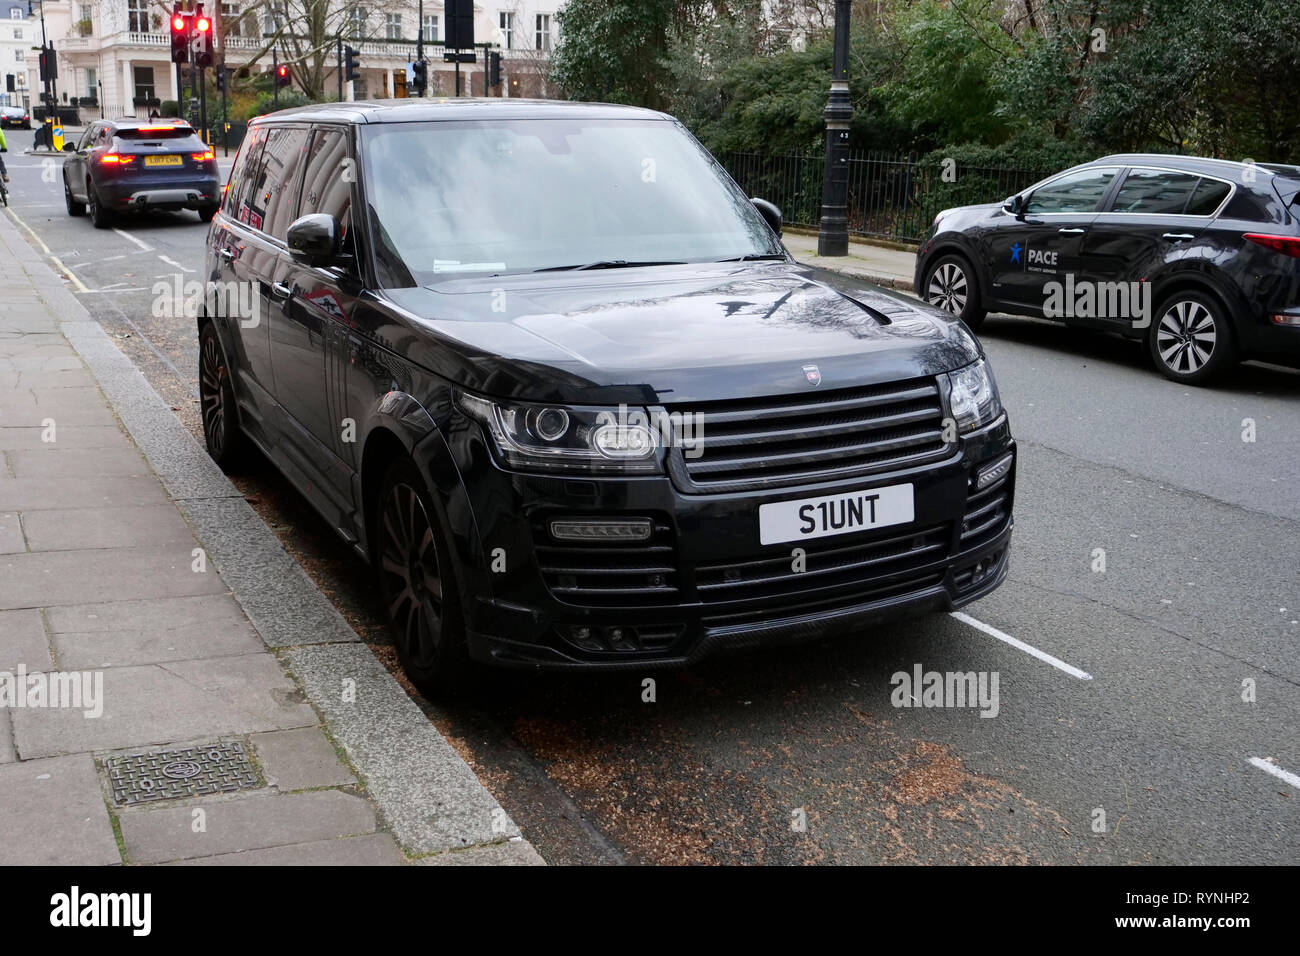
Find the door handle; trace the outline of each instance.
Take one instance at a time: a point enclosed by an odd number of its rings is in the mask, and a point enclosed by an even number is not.
[[[236,258],[236,253],[231,249],[227,247],[221,247],[218,252],[220,257],[228,261],[234,261]]]
[[[292,289],[284,283],[277,282],[272,285],[272,290],[279,298],[289,298],[292,294]]]
[[[1058,232],[1064,234],[1083,234],[1086,230],[1081,227],[1065,227],[1058,229]]]
[[[1162,238],[1167,240],[1174,241],[1190,240],[1195,238],[1193,234],[1181,233],[1162,233]]]

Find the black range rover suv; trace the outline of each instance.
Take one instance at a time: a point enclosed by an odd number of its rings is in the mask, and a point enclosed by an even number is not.
[[[225,464],[251,439],[359,553],[371,561],[403,666],[421,686],[451,683],[466,660],[531,667],[679,666],[721,649],[863,629],[886,615],[956,607],[990,592],[1006,575],[1014,480],[1014,446],[989,368],[974,337],[951,316],[873,287],[801,267],[783,251],[776,207],[747,197],[678,122],[660,113],[623,107],[512,100],[397,101],[308,107],[274,114],[251,124],[208,238],[207,297],[199,322],[203,422],[209,453]]]
[[[923,300],[960,316],[970,328],[978,328],[989,310],[1044,317],[1145,340],[1157,368],[1170,379],[1189,384],[1207,383],[1239,358],[1300,365],[1300,167],[1153,154],[1111,155],[1059,173],[1001,202],[949,209],[938,214],[917,258],[914,285]]]

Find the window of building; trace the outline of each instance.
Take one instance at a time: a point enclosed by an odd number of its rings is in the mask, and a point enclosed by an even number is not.
[[[19,49],[14,51],[14,58],[16,63],[25,63],[26,59],[26,55],[24,50]]]
[[[24,19],[21,7],[12,7],[10,10],[10,18],[13,20],[20,20]]]
[[[402,15],[399,13],[388,13],[386,16],[386,38],[390,40],[402,39]]]
[[[135,33],[145,33],[150,32],[150,16],[148,0],[128,0],[128,31]]]
[[[366,32],[368,17],[368,10],[364,7],[354,7],[350,12],[350,24],[351,34],[354,39],[364,39]]]
[[[21,27],[14,27],[14,40],[23,40],[23,31]]]
[[[135,98],[139,101],[147,101],[155,98],[154,72],[153,66],[135,66],[133,70],[135,93]]]
[[[224,36],[242,36],[240,10],[238,3],[221,3],[221,28]]]
[[[263,14],[263,30],[264,34],[274,34],[280,30],[284,23],[285,19],[281,11],[273,8],[267,8]]]
[[[535,48],[540,51],[550,51],[552,47],[551,28],[551,14],[537,14],[535,19],[536,25],[535,37],[536,43]]]
[[[97,79],[97,73],[95,68],[87,68],[85,71],[87,95],[93,98],[98,98]]]
[[[436,15],[427,15],[424,17],[423,38],[425,42],[437,42],[439,39],[439,17]]]
[[[513,12],[499,12],[499,27],[503,37],[503,45],[505,49],[513,49],[514,20],[515,16]]]

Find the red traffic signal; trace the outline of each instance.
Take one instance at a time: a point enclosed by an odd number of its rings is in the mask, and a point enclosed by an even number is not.
[[[172,17],[172,30],[177,32],[184,31],[185,27],[185,18],[179,15],[177,15]]]
[[[281,65],[276,68],[276,82],[278,86],[288,86],[291,82],[291,77],[287,65]]]
[[[211,31],[211,22],[207,17],[199,16],[196,22],[196,28],[199,33],[205,33]]]

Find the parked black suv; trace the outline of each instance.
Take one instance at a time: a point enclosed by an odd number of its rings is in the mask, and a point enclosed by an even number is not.
[[[122,119],[94,121],[75,143],[67,142],[63,174],[67,212],[74,217],[89,213],[96,228],[108,228],[118,213],[189,209],[197,211],[204,223],[212,219],[220,202],[220,185],[214,153],[188,124],[179,120],[140,120]]]
[[[781,247],[776,207],[747,199],[706,151],[671,117],[641,109],[553,102],[455,100],[331,104],[284,111],[251,123],[208,240],[208,297],[200,321],[202,415],[209,452],[223,464],[250,438],[374,568],[402,663],[417,683],[443,682],[467,659],[527,667],[618,667],[686,664],[714,651],[862,628],[888,613],[957,607],[992,591],[1006,575],[1014,480],[1014,443],[980,346],[959,322],[925,305],[797,265]]]
[[[1157,367],[1170,379],[1191,384],[1205,383],[1238,359],[1257,359],[1285,364],[1300,364],[1300,224],[1295,203],[1300,192],[1300,167],[1256,164],[1170,155],[1113,155],[1057,174],[1002,202],[944,210],[937,217],[917,259],[914,287],[923,300],[959,316],[976,329],[989,311],[1041,316],[1145,339]]]

